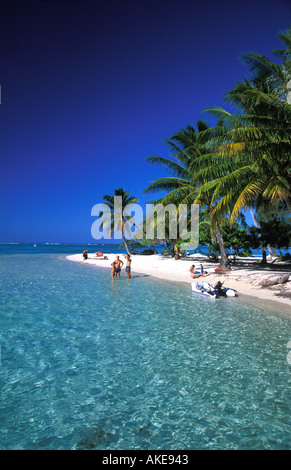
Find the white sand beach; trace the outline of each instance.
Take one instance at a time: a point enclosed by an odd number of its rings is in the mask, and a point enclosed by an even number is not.
[[[132,261],[131,267],[133,276],[136,273],[152,276],[161,279],[169,281],[181,282],[190,284],[193,280],[190,275],[189,270],[192,265],[195,264],[195,271],[199,271],[200,263],[202,263],[205,271],[204,279],[213,284],[219,280],[226,286],[236,289],[240,298],[246,301],[268,310],[273,310],[291,315],[291,278],[284,284],[280,284],[270,287],[261,287],[260,282],[265,279],[273,279],[278,277],[287,273],[291,273],[291,268],[290,263],[282,262],[265,266],[260,265],[259,259],[255,258],[239,258],[231,267],[231,271],[226,274],[218,274],[213,271],[218,265],[209,261],[207,256],[200,254],[194,254],[184,259],[177,260],[156,254],[158,255],[131,255]],[[84,261],[82,254],[77,254],[65,256],[68,260],[94,266],[111,269],[111,264],[116,258],[117,254],[105,254],[109,259],[100,259],[96,258],[95,253],[88,253],[88,259]],[[125,254],[119,254],[120,258],[125,262]],[[124,266],[121,275],[126,276]]]

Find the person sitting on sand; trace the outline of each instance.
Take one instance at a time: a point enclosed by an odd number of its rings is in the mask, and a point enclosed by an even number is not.
[[[119,256],[117,256],[115,262],[115,275],[117,278],[117,273],[119,278],[120,276],[121,269],[123,265],[124,264],[122,260],[119,259]]]
[[[128,279],[129,278],[131,278],[131,259],[130,255],[127,255],[126,258],[127,259],[125,271],[126,271]]]
[[[194,268],[195,270],[195,265],[192,265],[189,270],[191,278],[197,278],[200,276],[196,274],[195,273]]]
[[[83,259],[86,260],[88,259],[88,250],[84,250],[83,253]]]
[[[99,260],[107,260],[108,258],[107,256],[103,256],[103,252],[96,252],[95,254],[95,258]]]

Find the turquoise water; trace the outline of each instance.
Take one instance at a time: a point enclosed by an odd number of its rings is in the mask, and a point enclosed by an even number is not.
[[[220,299],[216,301],[195,296],[187,285],[166,282],[139,275],[127,280],[124,272],[119,280],[112,281],[108,270],[66,261],[57,254],[0,254],[0,335],[1,353],[0,380],[1,399],[0,422],[0,448],[5,449],[142,449],[146,450],[203,449],[290,449],[290,395],[291,367],[287,361],[287,343],[291,338],[291,323],[289,319],[245,305],[238,299]]]
[[[100,245],[94,244],[71,244],[49,243],[0,243],[0,254],[63,254],[68,254],[82,253],[86,248],[91,253],[101,250],[106,253],[125,253],[125,249],[119,248],[120,244],[104,244]]]

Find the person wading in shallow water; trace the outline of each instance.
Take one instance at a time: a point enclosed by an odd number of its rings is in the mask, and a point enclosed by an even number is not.
[[[119,278],[120,276],[121,269],[123,265],[124,264],[122,260],[119,259],[119,256],[117,256],[115,262],[115,277],[117,277],[117,273]]]
[[[115,266],[115,262],[112,262],[111,265],[112,266],[111,275],[111,276],[114,281],[115,275],[115,268],[116,270]]]
[[[127,255],[126,257],[127,261],[126,262],[126,266],[125,270],[127,274],[127,277],[130,278],[131,278],[131,259],[130,255]]]

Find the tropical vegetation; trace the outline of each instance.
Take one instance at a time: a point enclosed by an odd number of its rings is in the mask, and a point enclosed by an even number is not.
[[[114,195],[104,195],[103,199],[108,206],[110,210],[108,217],[103,222],[104,225],[110,233],[110,236],[114,232],[121,232],[123,243],[128,254],[131,254],[127,241],[126,236],[126,231],[127,227],[126,222],[130,221],[132,218],[131,214],[127,213],[126,209],[128,209],[131,204],[136,204],[139,200],[134,196],[130,196],[130,192],[126,191],[122,188],[114,189]],[[115,203],[116,199],[114,198],[118,198],[121,203],[120,205]]]
[[[206,215],[212,244],[218,243],[221,256],[221,267],[227,259],[226,244],[221,226],[237,224],[245,211],[249,209],[256,214],[256,223],[253,230],[257,237],[257,243],[264,247],[271,241],[278,246],[290,246],[290,232],[285,228],[290,226],[291,192],[291,28],[278,34],[285,48],[273,50],[273,61],[256,52],[243,54],[242,59],[249,68],[250,78],[246,78],[239,82],[225,95],[225,102],[234,112],[218,107],[209,107],[204,110],[212,117],[216,118],[216,124],[210,128],[204,121],[198,121],[195,129],[191,124],[176,132],[166,143],[170,149],[170,158],[156,156],[148,157],[149,164],[163,165],[169,175],[155,180],[143,191],[148,192],[165,194],[155,201],[163,204],[198,203]],[[280,208],[280,216],[273,215],[266,225],[259,213],[266,213],[266,203],[272,213]],[[274,223],[277,224],[277,232],[283,232],[286,236],[278,242],[265,232],[273,231]]]

